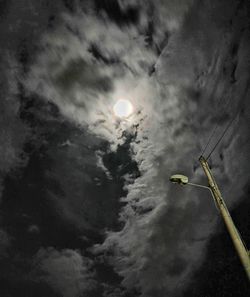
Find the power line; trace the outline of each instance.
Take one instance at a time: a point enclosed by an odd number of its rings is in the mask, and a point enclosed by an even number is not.
[[[203,155],[206,150],[212,139],[215,134],[216,130],[217,131],[219,124],[218,126],[218,122],[217,124],[210,135],[210,136],[203,150],[202,151],[201,155]]]
[[[237,116],[240,113],[241,109],[241,105],[245,102],[243,101],[245,100],[240,100],[238,108],[238,110],[235,115],[235,117],[231,120],[226,128],[223,132],[221,136],[217,142],[214,146],[206,159],[207,161],[211,155],[226,133],[235,120]],[[247,95],[249,89],[249,85],[250,79],[248,79],[245,86],[244,90],[241,95],[242,99]],[[219,125],[218,122],[217,124],[209,139],[207,144],[206,145],[204,150],[203,148],[202,156],[205,151]],[[224,106],[224,111],[225,111],[230,101],[230,97],[225,107]],[[220,101],[219,104],[221,101],[220,99]]]
[[[208,147],[217,130],[219,126],[219,125],[218,121],[217,123],[209,137],[208,141],[207,142],[202,151],[201,155],[203,155]],[[226,111],[228,104],[229,106],[230,99],[230,97],[223,109],[221,113],[223,113]],[[218,103],[218,107],[222,101],[222,98],[224,97],[221,97]]]
[[[234,118],[232,118],[232,119],[226,127],[223,132],[221,136],[216,143],[210,152],[206,159],[207,160],[208,160],[214,151],[225,135],[227,131],[233,123],[237,117],[238,113],[237,112]]]
[[[227,131],[233,123],[241,111],[241,105],[245,102],[243,101],[242,100],[239,104],[238,110],[235,115],[229,123],[223,132],[221,136],[216,143],[207,157],[206,160],[208,160],[214,151],[225,135]],[[249,84],[248,86],[249,81],[248,79],[246,86],[242,95],[243,99],[247,93],[249,89]],[[230,99],[228,102],[229,103]]]

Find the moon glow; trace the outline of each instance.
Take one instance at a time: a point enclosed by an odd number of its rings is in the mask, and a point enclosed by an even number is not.
[[[133,106],[129,100],[119,99],[113,107],[114,114],[118,117],[123,118],[125,118],[132,114],[133,110]]]

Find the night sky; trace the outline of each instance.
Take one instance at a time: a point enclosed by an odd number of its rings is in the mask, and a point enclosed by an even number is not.
[[[0,0],[0,258],[0,297],[200,297],[250,297],[250,286],[230,238],[208,190],[169,183],[171,174],[181,173],[187,175],[192,183],[207,185],[207,180],[198,160],[205,146],[204,156],[207,157],[229,123],[232,123],[208,160],[226,203],[246,245],[250,246],[250,2],[246,0],[146,0]],[[120,99],[130,101],[134,111],[126,117],[119,117],[113,108]]]

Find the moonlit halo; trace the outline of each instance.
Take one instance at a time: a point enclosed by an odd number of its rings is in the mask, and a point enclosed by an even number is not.
[[[114,114],[118,117],[123,118],[125,118],[132,114],[133,110],[133,106],[129,100],[121,99],[117,101],[113,107]]]

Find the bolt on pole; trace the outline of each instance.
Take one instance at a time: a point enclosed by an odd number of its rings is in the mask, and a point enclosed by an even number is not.
[[[246,248],[243,243],[240,235],[236,227],[235,226],[231,216],[223,199],[217,184],[214,177],[213,176],[209,166],[206,160],[202,155],[199,159],[199,160],[204,171],[208,179],[209,186],[214,195],[215,200],[221,215],[233,242],[235,248],[237,252],[243,266],[246,272],[247,276],[250,282],[250,259],[249,252]]]

